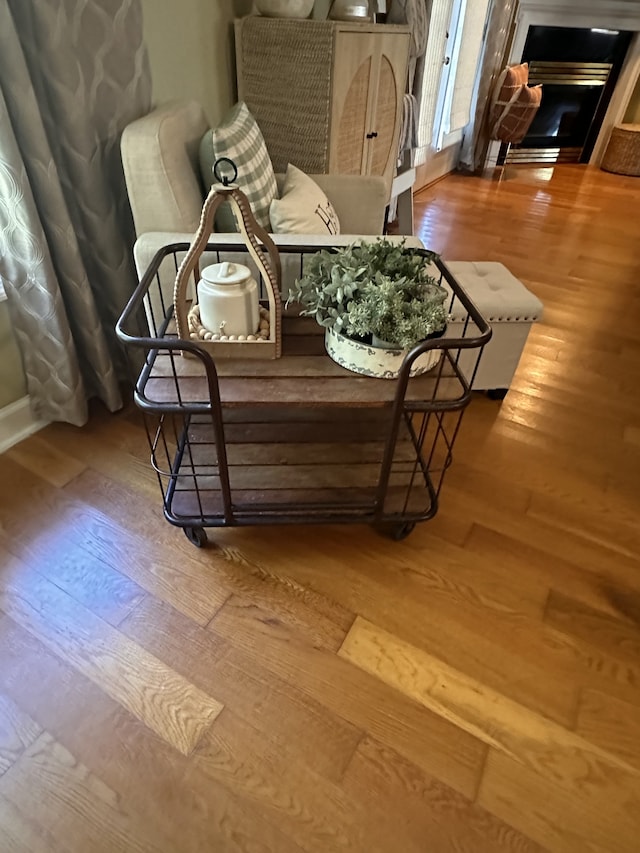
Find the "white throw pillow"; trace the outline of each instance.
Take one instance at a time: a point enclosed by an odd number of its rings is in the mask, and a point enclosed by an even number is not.
[[[287,234],[326,234],[335,235],[340,233],[340,225],[335,209],[323,191],[314,180],[292,164],[288,163],[281,198],[271,201],[269,212],[272,232]]]

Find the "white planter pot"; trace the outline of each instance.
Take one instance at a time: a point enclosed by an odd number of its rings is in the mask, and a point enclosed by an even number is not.
[[[328,355],[337,363],[343,367],[357,373],[377,378],[390,379],[397,378],[407,350],[380,348],[358,342],[327,328],[325,332],[325,344]],[[441,355],[441,350],[431,350],[422,354],[414,361],[410,376],[416,376],[422,374],[434,368],[439,362]]]

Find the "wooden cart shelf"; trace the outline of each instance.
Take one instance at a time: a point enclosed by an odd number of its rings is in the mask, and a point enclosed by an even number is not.
[[[283,356],[275,360],[229,359],[216,360],[215,364],[222,406],[262,406],[266,405],[376,407],[390,406],[395,399],[396,385],[393,381],[359,376],[337,364],[326,355],[322,331],[312,318],[284,317],[283,322]],[[184,358],[175,351],[157,350],[151,352],[147,372],[138,389],[144,403],[150,408],[176,404],[209,403],[206,363],[196,358]],[[405,398],[407,402],[432,401],[437,383],[439,401],[452,401],[460,397],[461,385],[450,363],[444,363],[441,368],[411,380]]]

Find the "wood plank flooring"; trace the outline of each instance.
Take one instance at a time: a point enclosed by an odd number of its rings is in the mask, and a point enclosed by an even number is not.
[[[514,167],[480,178],[451,175],[415,198],[417,234],[447,260],[501,260],[545,302],[545,319],[533,328],[513,386],[502,404],[477,394],[465,416],[437,517],[397,544],[366,527],[279,527],[210,531],[211,546],[199,551],[164,521],[141,418],[132,405],[112,416],[96,404],[85,429],[55,423],[0,457],[0,853],[312,853],[534,853],[635,853],[640,847],[640,272],[640,181],[585,167]]]

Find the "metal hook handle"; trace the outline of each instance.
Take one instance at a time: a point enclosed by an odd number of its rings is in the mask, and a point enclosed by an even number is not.
[[[226,157],[222,157],[217,159],[213,167],[213,175],[217,182],[222,183],[222,185],[226,187],[235,182],[238,174],[238,170],[234,161]],[[229,166],[231,170],[231,177],[222,174],[219,169],[220,164],[221,165]]]

